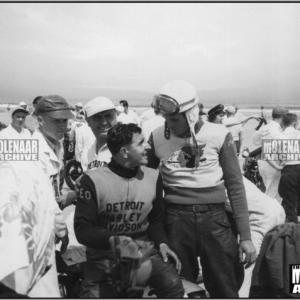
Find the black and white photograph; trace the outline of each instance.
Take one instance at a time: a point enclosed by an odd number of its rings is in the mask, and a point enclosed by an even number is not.
[[[0,298],[166,298],[170,299],[197,298],[300,298],[300,123],[300,2],[0,2]]]

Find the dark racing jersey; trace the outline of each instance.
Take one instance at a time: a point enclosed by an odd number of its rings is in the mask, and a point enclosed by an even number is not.
[[[157,247],[162,243],[169,244],[162,224],[164,211],[162,195],[162,180],[158,171],[143,167],[129,169],[118,164],[112,159],[107,168],[99,168],[95,170],[89,171],[82,178],[80,188],[77,195],[77,202],[74,221],[74,227],[77,240],[82,244],[94,249],[110,249],[109,239],[111,236],[118,235],[135,236],[138,234],[148,234],[150,239],[154,242]]]

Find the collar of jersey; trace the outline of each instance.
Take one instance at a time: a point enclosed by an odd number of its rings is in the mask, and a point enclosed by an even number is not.
[[[132,178],[136,176],[138,172],[139,167],[132,168],[128,168],[123,166],[119,164],[112,158],[110,163],[108,164],[108,168],[113,172],[118,175],[124,178]]]

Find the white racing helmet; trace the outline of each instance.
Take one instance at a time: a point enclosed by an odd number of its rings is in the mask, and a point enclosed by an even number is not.
[[[180,113],[184,113],[188,122],[190,130],[197,153],[195,161],[195,167],[197,168],[199,165],[200,156],[199,151],[199,147],[196,139],[195,126],[199,119],[199,106],[198,108],[199,99],[196,90],[193,85],[185,81],[181,80],[176,80],[166,84],[161,90],[160,94],[154,97],[154,103],[155,109],[158,109],[161,113],[170,115]]]
[[[190,109],[196,105],[199,101],[198,99],[197,92],[193,85],[185,81],[181,80],[176,80],[166,84],[161,90],[159,95],[154,96],[154,105],[156,109],[165,114],[175,114],[184,112]]]

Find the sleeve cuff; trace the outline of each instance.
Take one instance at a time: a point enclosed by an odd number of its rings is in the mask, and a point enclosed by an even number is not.
[[[236,220],[236,224],[238,232],[240,236],[240,239],[241,241],[246,240],[251,240],[251,235],[249,221],[249,216],[244,216],[246,217],[241,217],[237,219]]]

